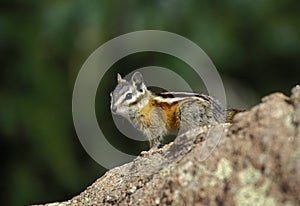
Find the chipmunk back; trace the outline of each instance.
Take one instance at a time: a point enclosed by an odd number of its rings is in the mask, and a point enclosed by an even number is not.
[[[111,94],[111,109],[112,113],[120,115],[128,119],[134,126],[142,131],[148,138],[151,147],[157,147],[163,142],[163,137],[169,134],[176,134],[179,132],[183,132],[201,126],[227,122],[231,122],[236,113],[240,112],[242,110],[233,110],[235,109],[226,110],[215,100],[210,96],[202,94],[181,92],[172,92],[154,93],[147,89],[140,72],[135,72],[132,77],[130,82],[123,79],[119,73],[117,77],[118,84],[115,89]]]

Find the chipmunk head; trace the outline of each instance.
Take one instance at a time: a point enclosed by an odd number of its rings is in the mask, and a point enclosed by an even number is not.
[[[111,98],[111,109],[112,113],[118,114],[127,117],[129,116],[129,112],[133,109],[133,107],[137,106],[146,94],[149,92],[144,84],[142,74],[139,72],[135,72],[132,77],[130,82],[129,82],[122,78],[120,74],[117,75],[117,81],[118,83],[116,87],[112,93],[110,94]]]

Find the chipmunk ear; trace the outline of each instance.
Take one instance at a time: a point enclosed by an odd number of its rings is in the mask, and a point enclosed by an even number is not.
[[[135,72],[132,77],[131,82],[132,80],[132,85],[134,85],[138,91],[142,91],[143,89],[144,82],[143,81],[143,77],[141,73],[139,72]]]
[[[119,83],[123,81],[124,81],[119,73],[117,75],[117,82]]]

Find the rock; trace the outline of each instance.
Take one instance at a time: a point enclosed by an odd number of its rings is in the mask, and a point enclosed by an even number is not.
[[[231,125],[227,124],[222,124],[190,131],[176,138],[176,140],[160,149],[144,152],[132,162],[110,170],[84,191],[70,200],[62,203],[54,203],[45,205],[183,205],[300,205],[300,96],[300,85],[292,89],[291,99],[280,93],[272,94],[262,99],[262,103],[245,112],[238,114]]]

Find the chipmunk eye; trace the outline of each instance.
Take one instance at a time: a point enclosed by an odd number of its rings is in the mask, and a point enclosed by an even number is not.
[[[125,99],[126,100],[128,100],[132,98],[132,93],[127,93]]]

